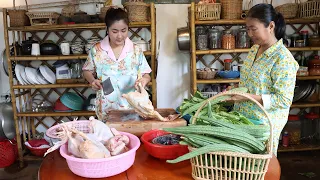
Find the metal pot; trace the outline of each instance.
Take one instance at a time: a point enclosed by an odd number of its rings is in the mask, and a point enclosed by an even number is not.
[[[177,38],[178,46],[179,50],[184,51],[189,51],[190,49],[190,37],[189,28],[187,27],[181,27],[183,28],[178,28],[177,31]]]
[[[15,129],[14,123],[13,112],[12,104],[10,103],[0,103],[0,139],[14,139],[16,134]]]

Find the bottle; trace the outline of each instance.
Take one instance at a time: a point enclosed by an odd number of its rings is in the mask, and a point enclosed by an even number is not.
[[[289,146],[289,135],[287,131],[285,131],[282,137],[282,146],[287,147]]]

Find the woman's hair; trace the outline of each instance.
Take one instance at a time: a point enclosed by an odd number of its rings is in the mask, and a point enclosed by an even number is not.
[[[105,17],[105,23],[108,29],[114,22],[122,20],[128,25],[129,25],[129,21],[127,12],[125,11],[121,8],[111,8],[107,10]]]
[[[278,40],[284,37],[286,29],[286,26],[284,18],[282,14],[277,12],[276,11],[271,4],[257,4],[250,9],[247,17],[251,18],[255,18],[257,19],[265,25],[265,27],[268,27],[271,21],[274,21],[275,25],[275,29],[274,30],[275,36]]]

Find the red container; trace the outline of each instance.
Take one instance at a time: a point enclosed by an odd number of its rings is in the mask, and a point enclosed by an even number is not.
[[[45,153],[49,148],[38,148],[39,146],[44,145],[49,145],[49,144],[46,140],[42,139],[36,139],[34,140],[29,140],[28,143],[33,147],[30,147],[26,145],[26,146],[30,151],[33,155],[43,157]]]
[[[73,110],[64,105],[60,100],[60,97],[55,103],[54,107],[54,111],[60,112],[64,112],[73,111]]]
[[[167,160],[171,160],[183,155],[189,152],[188,147],[189,146],[183,145],[164,145],[154,144],[149,141],[151,141],[155,138],[166,134],[171,134],[162,130],[152,130],[145,133],[141,136],[141,140],[144,144],[144,147],[147,152],[148,153],[152,156],[157,158]]]
[[[8,140],[2,140],[4,141],[0,141],[0,168],[3,168],[9,166],[15,162],[17,155],[17,145],[15,144],[11,144],[13,143],[17,143],[15,142],[10,143],[10,141]]]

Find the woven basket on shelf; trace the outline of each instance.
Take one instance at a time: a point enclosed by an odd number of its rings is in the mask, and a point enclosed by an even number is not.
[[[22,10],[22,9],[17,10],[15,4],[15,0],[13,0],[13,5],[14,9],[12,10],[8,10],[8,14],[10,19],[10,27],[13,27],[26,26],[30,25],[29,19],[26,13],[28,11],[28,7],[27,0],[25,0],[26,6],[26,10]]]
[[[31,25],[33,26],[38,25],[52,25],[57,24],[57,19],[59,18],[60,14],[55,12],[28,12],[25,14],[29,17]]]
[[[299,10],[299,17],[302,18],[316,18],[320,17],[320,2],[319,0],[315,0],[313,1],[307,1],[309,2],[300,3]]]
[[[130,23],[131,22],[145,22],[149,21],[149,5],[143,2],[126,2],[124,5],[124,7],[127,11],[128,13]]]
[[[241,19],[242,11],[243,0],[220,0],[222,8],[222,14],[221,12],[222,19]]]
[[[267,154],[251,154],[247,153],[227,152],[212,152],[204,154],[191,158],[192,173],[192,177],[197,180],[213,180],[246,179],[263,180],[268,169],[268,166],[273,154],[272,150],[273,138],[273,134],[272,123],[268,114],[260,103],[246,94],[227,92],[216,95],[206,100],[206,102],[199,108],[191,120],[193,125],[200,112],[208,103],[208,102],[218,98],[218,97],[228,95],[236,95],[244,97],[251,101],[258,106],[267,117],[270,128],[270,135],[269,139],[267,143]],[[193,151],[195,148],[189,146],[189,151]],[[216,160],[219,163],[215,163]]]
[[[196,73],[197,73],[197,78],[200,79],[214,79],[216,74],[218,74],[216,73],[218,72],[213,69],[210,70],[212,71],[207,71],[198,69]]]
[[[221,13],[221,4],[219,3],[212,3],[208,4],[197,4],[195,8],[195,15],[196,20],[216,20],[220,19]]]
[[[298,0],[295,0],[295,3],[289,3],[285,4],[275,7],[276,11],[280,13],[284,16],[284,18],[288,19],[291,18],[295,18],[297,16],[299,7],[299,3]],[[272,4],[272,1],[271,2]]]

